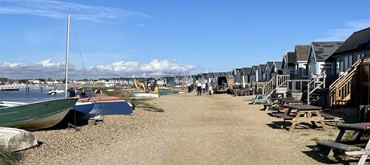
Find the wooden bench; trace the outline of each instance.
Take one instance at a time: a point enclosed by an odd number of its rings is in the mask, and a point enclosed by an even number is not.
[[[346,144],[333,141],[329,140],[325,140],[327,141],[321,141],[315,142],[320,146],[322,146],[327,147],[331,149],[335,149],[346,152],[351,151],[359,151],[363,150],[363,148],[351,145]]]
[[[370,140],[367,140],[367,144],[366,144],[365,148],[357,147],[359,146],[349,145],[350,144],[363,144],[362,140],[361,142],[361,137],[365,134],[363,133],[368,133],[370,130],[366,129],[367,126],[370,125],[370,122],[367,122],[363,123],[346,123],[338,124],[337,126],[340,130],[340,131],[335,141],[322,141],[316,142],[318,147],[320,147],[320,153],[329,158],[337,158],[338,155],[339,157],[346,156],[353,156],[357,157],[359,156],[361,157],[358,163],[358,165],[362,165],[366,163],[367,157],[369,156],[370,152]],[[355,137],[350,139],[346,139],[345,142],[342,141],[346,131],[354,131],[358,132],[356,136]]]
[[[335,157],[334,153],[335,154],[339,154],[337,153],[341,152],[340,156],[361,156],[360,161],[359,159],[358,165],[364,165],[368,156],[370,152],[366,148],[368,148],[368,144],[365,149],[355,146],[341,143],[328,140],[329,141],[321,141],[317,142],[318,146],[321,147],[322,151],[319,151],[325,156],[329,158],[329,159]]]
[[[259,94],[257,95],[256,96],[252,101],[253,102],[248,103],[250,104],[263,103],[269,103],[269,99],[268,96],[263,95]]]
[[[274,104],[270,103],[264,103],[263,106],[265,107],[262,109],[266,111],[271,108]]]
[[[284,114],[276,114],[275,116],[279,118],[283,118],[285,122],[285,120],[291,120],[295,117],[290,115]]]
[[[283,118],[283,128],[287,128],[286,127],[285,125],[287,124],[285,124],[286,120],[293,120],[294,116],[289,115],[285,114],[275,114],[275,116],[279,118]]]
[[[333,119],[337,117],[323,112],[321,112],[321,116],[325,118],[326,119]]]
[[[321,111],[321,116],[324,117],[324,121],[327,122],[335,122],[336,124],[340,122],[341,119],[339,117],[335,116],[322,112]]]

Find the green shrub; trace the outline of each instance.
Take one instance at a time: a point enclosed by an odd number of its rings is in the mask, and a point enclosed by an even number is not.
[[[19,160],[19,158],[17,154],[11,152],[4,148],[5,147],[0,146],[0,165],[9,165],[16,164]]]

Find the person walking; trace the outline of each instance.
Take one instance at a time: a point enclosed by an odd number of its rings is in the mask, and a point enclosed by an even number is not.
[[[209,90],[209,85],[207,81],[205,84],[205,92],[208,92]]]
[[[213,91],[212,92],[213,88],[211,83],[208,88],[208,91],[209,95],[212,95]]]
[[[205,83],[202,83],[201,90],[202,88],[202,93],[205,93],[206,85]]]
[[[201,96],[202,92],[202,84],[199,80],[196,85],[197,85],[197,95],[200,96]]]

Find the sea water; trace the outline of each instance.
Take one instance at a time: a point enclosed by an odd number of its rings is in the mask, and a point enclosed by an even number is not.
[[[52,88],[43,87],[42,89],[39,87],[30,87],[29,92],[28,90],[27,92],[25,88],[20,88],[19,91],[0,91],[0,101],[4,101],[21,102],[25,102],[27,103],[41,101],[59,99],[64,98],[64,93],[59,93],[55,95],[47,95],[48,91],[54,89]],[[176,94],[179,92],[172,90],[160,90],[160,95],[165,95]],[[88,92],[87,91],[88,95],[92,95],[92,92]]]
[[[47,95],[47,92],[53,88],[48,89],[50,88],[43,87],[42,89],[39,87],[31,87],[27,92],[25,88],[18,89],[20,90],[18,91],[0,91],[0,101],[7,101],[20,102],[24,102],[28,103],[32,102],[57,99],[64,98],[64,93],[59,93],[55,95]]]
[[[159,90],[159,94],[161,95],[165,95],[178,94],[178,91],[174,90],[167,89],[169,90]]]

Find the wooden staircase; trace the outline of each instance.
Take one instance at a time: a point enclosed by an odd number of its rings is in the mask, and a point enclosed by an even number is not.
[[[265,83],[262,89],[262,94],[268,97],[271,97],[271,93],[272,94],[279,88],[286,88],[287,86],[287,81],[290,80],[290,75],[275,75],[275,76],[270,79],[270,80]]]
[[[306,100],[307,104],[309,105],[313,103],[314,103],[319,100],[322,95],[322,91],[325,87],[326,72],[324,71],[317,76],[310,80],[308,84],[307,83]]]
[[[329,90],[330,106],[332,107],[343,106],[347,104],[351,99],[352,85],[353,84],[355,80],[356,73],[362,61],[361,59],[355,62],[347,71],[338,78],[329,86]]]

